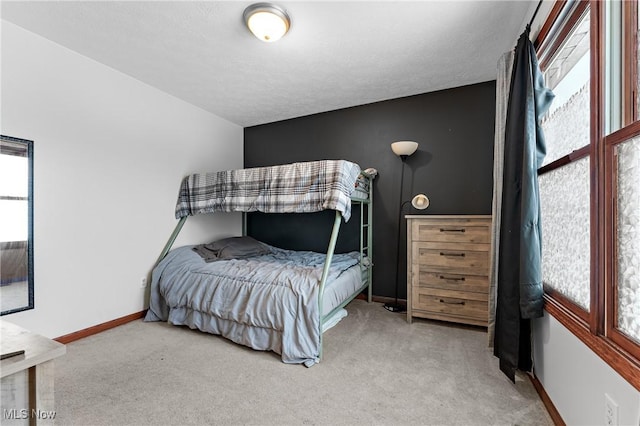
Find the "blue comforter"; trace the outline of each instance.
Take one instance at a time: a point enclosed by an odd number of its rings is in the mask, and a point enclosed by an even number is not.
[[[318,361],[320,346],[320,323],[318,301],[318,289],[325,258],[325,254],[283,250],[271,246],[269,254],[251,258],[227,260],[207,263],[189,245],[172,251],[155,267],[152,276],[150,304],[145,321],[164,321],[223,336],[235,342],[259,350],[271,350],[280,354],[284,363],[305,363],[308,367]],[[334,254],[327,285],[350,267],[358,264],[360,253]]]

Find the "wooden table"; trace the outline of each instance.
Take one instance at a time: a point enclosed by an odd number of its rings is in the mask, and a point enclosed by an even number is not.
[[[55,419],[54,390],[54,359],[67,353],[65,345],[17,326],[6,321],[0,319],[0,351],[2,355],[10,353],[22,351],[25,353],[0,360],[1,391],[2,389],[0,420],[1,424],[23,424],[38,425],[53,424]]]

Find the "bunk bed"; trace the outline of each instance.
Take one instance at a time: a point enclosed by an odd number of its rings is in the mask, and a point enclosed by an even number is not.
[[[284,363],[301,363],[309,367],[322,359],[322,334],[346,314],[344,307],[355,297],[367,289],[367,298],[371,303],[372,265],[372,220],[373,180],[377,173],[374,169],[361,170],[357,164],[343,160],[322,160],[186,176],[182,181],[176,206],[176,217],[179,221],[164,248],[152,273],[149,308],[144,321],[165,321],[225,337],[237,343],[259,350],[268,350],[279,353]],[[307,213],[334,209],[335,215],[326,254],[307,251],[297,252],[274,247],[246,236],[227,238],[207,244],[170,249],[187,218],[192,215],[219,212]],[[360,220],[359,251],[334,254],[341,222],[350,220],[352,205],[358,204]]]

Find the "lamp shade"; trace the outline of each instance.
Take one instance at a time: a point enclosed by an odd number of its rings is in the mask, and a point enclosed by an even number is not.
[[[244,11],[243,16],[246,24],[250,31],[259,39],[266,42],[275,42],[284,36],[290,28],[290,19],[285,10],[275,5],[268,3],[257,3],[249,6]]]
[[[416,151],[418,147],[418,143],[413,141],[398,141],[392,143],[391,146],[392,151],[398,156],[410,156]]]
[[[429,205],[429,200],[427,196],[423,194],[419,194],[415,196],[414,196],[411,202],[412,205],[415,209],[422,210],[426,209]]]

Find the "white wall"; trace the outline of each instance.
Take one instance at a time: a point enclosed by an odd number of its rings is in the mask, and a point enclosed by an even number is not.
[[[57,337],[143,310],[145,306],[144,290],[140,288],[140,279],[148,274],[176,223],[173,213],[181,178],[189,173],[243,167],[243,128],[231,123],[5,21],[2,21],[1,134],[34,141],[34,195],[35,309],[2,317],[7,320],[49,337]],[[240,235],[242,218],[238,213],[188,219],[176,244],[207,242],[218,236]]]
[[[566,328],[546,312],[544,317],[533,322],[535,372],[541,383],[565,422],[569,425],[605,425],[605,392],[619,405],[619,413],[618,417],[620,425],[640,425],[640,393]]]

